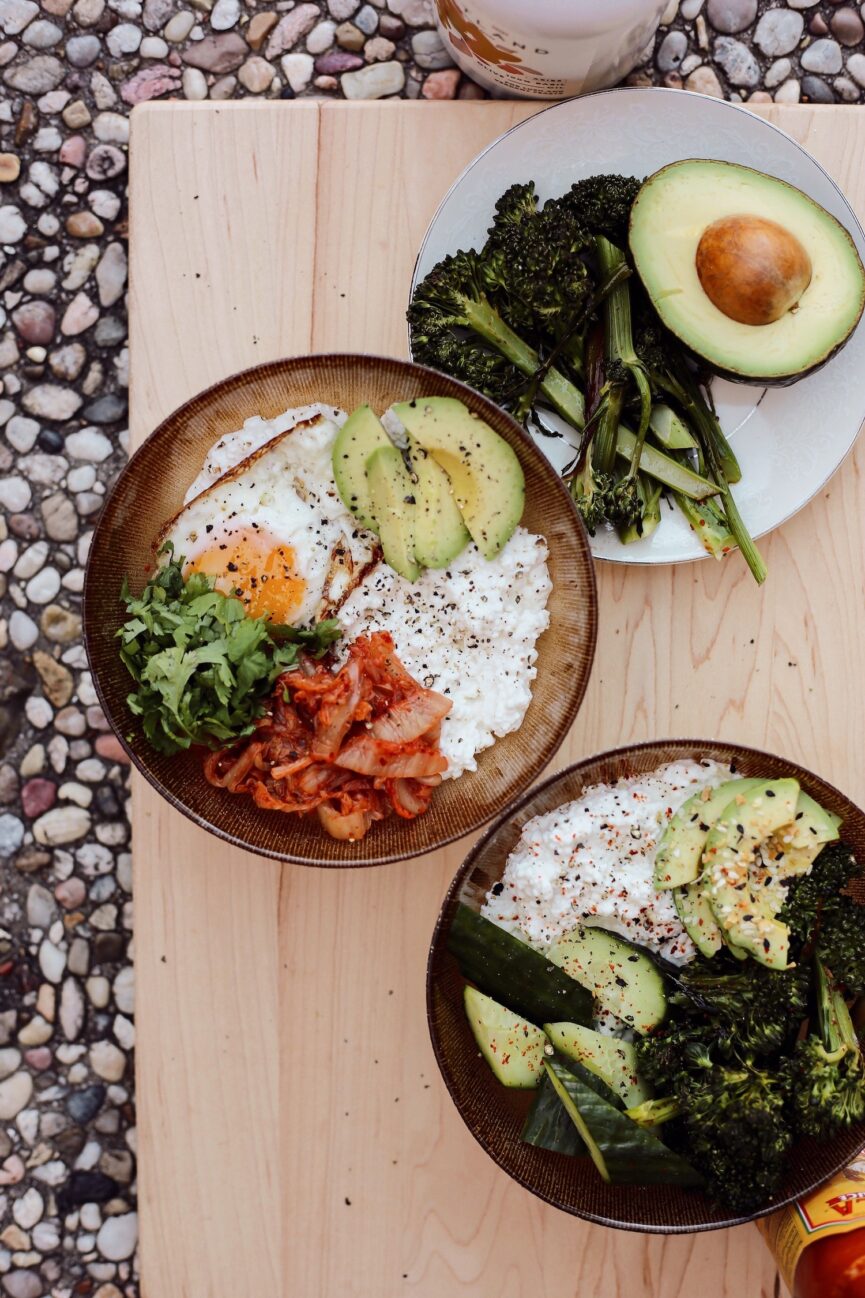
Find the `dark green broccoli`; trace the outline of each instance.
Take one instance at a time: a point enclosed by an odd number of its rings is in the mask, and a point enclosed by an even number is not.
[[[471,335],[460,337],[447,328],[426,331],[418,330],[413,337],[414,357],[418,363],[442,370],[479,391],[504,408],[510,409],[530,382],[522,371],[505,358],[502,353],[486,346],[478,337]]]
[[[655,1099],[627,1111],[630,1117],[642,1125],[656,1125],[678,1118],[685,1136],[688,1158],[706,1177],[708,1193],[734,1211],[747,1213],[769,1202],[782,1176],[793,1135],[785,1117],[787,1078],[746,1061],[728,1066],[713,1064],[706,1054],[697,1069],[681,1071],[675,1093]]]
[[[467,330],[479,337],[488,348],[499,352],[509,364],[531,379],[541,371],[542,360],[537,351],[510,327],[490,299],[485,289],[482,256],[473,252],[459,252],[439,262],[416,289],[408,313],[413,350],[427,364],[450,373],[453,364],[455,343],[463,339]],[[581,393],[563,373],[551,366],[539,377],[538,386],[544,399],[574,427],[582,430],[585,414],[584,400]],[[478,376],[482,381],[489,378],[488,363],[476,356]],[[463,365],[461,377],[470,382],[474,367],[467,362]]]
[[[618,175],[595,175],[576,182],[560,202],[572,210],[574,216],[591,234],[604,236],[619,247],[627,247],[631,209],[643,182],[633,177]]]
[[[779,917],[788,926],[797,949],[812,948],[831,970],[834,978],[854,994],[865,994],[865,906],[859,904],[847,891],[850,884],[863,877],[863,869],[846,844],[835,842],[824,847],[807,874],[795,880],[791,885]]]
[[[714,1066],[713,1051],[717,1045],[717,1030],[714,1024],[687,1021],[661,1028],[636,1042],[636,1050],[639,1075],[660,1089],[677,1091],[681,1086],[687,1087],[693,1074]]]
[[[726,1058],[734,1054],[768,1055],[780,1049],[798,1028],[807,1013],[809,975],[807,968],[794,967],[781,971],[770,970],[749,960],[730,973],[716,972],[716,962],[696,961],[683,969],[677,980],[678,990],[673,996],[674,1004],[707,1014],[717,1021],[717,1051]]]
[[[792,1057],[785,1062],[783,1071],[789,1083],[795,1125],[802,1134],[825,1138],[865,1118],[865,1063],[845,1000],[820,960],[815,961],[816,1031],[812,1030],[808,1037],[798,1043]]]
[[[487,294],[507,323],[534,346],[553,345],[572,333],[593,288],[584,256],[592,247],[591,235],[574,218],[570,210],[553,200],[538,208],[533,184],[512,186],[497,203],[494,223],[479,258],[482,283]],[[569,349],[569,357],[579,373],[581,366],[581,345]]]

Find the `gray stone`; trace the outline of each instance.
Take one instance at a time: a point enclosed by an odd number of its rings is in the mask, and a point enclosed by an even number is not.
[[[85,68],[94,62],[99,56],[101,49],[101,43],[97,36],[90,34],[83,34],[72,37],[67,41],[66,48],[67,57],[72,66],[79,68]]]
[[[812,75],[806,75],[801,82],[801,90],[806,99],[816,103],[830,103],[835,102],[835,94],[829,85],[819,77]]]
[[[18,817],[8,813],[2,813],[0,817],[0,859],[7,859],[22,845],[24,833],[24,826]]]
[[[772,58],[789,53],[795,49],[802,35],[804,27],[804,20],[801,14],[787,9],[770,9],[763,14],[755,30],[754,39],[758,47],[763,53]]]
[[[32,1270],[23,1270],[17,1269],[8,1272],[3,1278],[2,1282],[5,1293],[11,1298],[42,1298],[43,1293],[42,1284],[37,1273]]]
[[[132,1256],[137,1245],[138,1231],[137,1213],[128,1213],[108,1217],[100,1227],[96,1241],[96,1248],[102,1256],[112,1261],[122,1261]]]
[[[709,22],[716,31],[726,34],[735,34],[743,31],[753,23],[757,13],[757,0],[708,0],[707,15]]]
[[[106,38],[106,43],[111,54],[116,58],[121,59],[137,53],[142,37],[140,28],[130,22],[123,22],[111,29]]]
[[[800,61],[803,69],[813,73],[830,74],[840,72],[842,67],[842,52],[838,42],[829,38],[817,40],[802,53]]]
[[[14,36],[20,34],[36,16],[39,11],[39,6],[31,0],[4,0],[0,10],[0,27],[7,36]]]
[[[40,19],[29,24],[24,33],[22,40],[25,45],[31,48],[42,49],[51,48],[61,40],[63,35],[62,29],[54,23],[45,19]]]
[[[64,75],[64,67],[60,60],[53,56],[40,54],[25,62],[8,67],[3,75],[4,82],[13,89],[31,95],[42,94],[54,89],[62,83]]]
[[[661,72],[670,72],[678,69],[687,52],[688,46],[687,38],[683,32],[676,30],[668,32],[663,40],[656,54],[656,65]],[[419,66],[424,66],[418,58]]]
[[[747,46],[740,41],[727,36],[716,39],[713,51],[715,61],[722,69],[732,85],[747,88],[756,86],[759,82],[760,72],[756,59]]]
[[[769,89],[773,89],[789,77],[792,71],[792,61],[788,58],[782,58],[777,60],[769,67],[764,76],[764,83]]]
[[[849,56],[847,60],[847,71],[860,86],[865,87],[865,54],[860,53],[856,53]]]

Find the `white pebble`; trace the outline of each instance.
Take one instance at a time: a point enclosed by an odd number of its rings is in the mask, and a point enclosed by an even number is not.
[[[107,437],[97,429],[93,427],[87,427],[69,434],[65,442],[65,451],[73,459],[100,463],[110,456],[112,449],[111,443]]]
[[[31,488],[25,479],[16,475],[8,477],[0,478],[0,505],[10,513],[23,512],[29,506],[31,499]],[[1,232],[0,241],[4,241]]]
[[[102,1256],[113,1261],[122,1261],[131,1257],[136,1248],[138,1235],[137,1213],[129,1213],[107,1218],[99,1230],[96,1246]]]
[[[23,1230],[31,1230],[42,1218],[44,1211],[44,1201],[42,1195],[34,1187],[30,1187],[23,1195],[16,1199],[13,1205],[13,1215],[16,1222]]]
[[[40,944],[38,957],[40,968],[44,977],[52,984],[59,984],[61,980],[66,967],[66,953],[46,939]]]
[[[9,632],[10,638],[15,648],[22,651],[31,647],[37,641],[39,632],[36,624],[23,610],[15,609],[9,619]]]
[[[60,591],[60,575],[54,568],[45,567],[27,583],[26,592],[28,600],[35,604],[42,605],[50,603]]]
[[[89,1052],[89,1060],[92,1070],[102,1079],[111,1082],[119,1081],[125,1072],[127,1061],[122,1051],[110,1041],[103,1040],[94,1043]]]
[[[53,710],[47,700],[39,696],[30,696],[25,703],[25,715],[32,726],[39,730],[44,729],[51,721],[53,717]]]

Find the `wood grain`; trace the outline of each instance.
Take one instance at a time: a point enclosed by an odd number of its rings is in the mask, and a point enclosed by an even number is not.
[[[428,1046],[423,998],[426,948],[441,897],[469,843],[402,866],[340,874],[281,866],[233,851],[194,828],[135,780],[134,825],[142,1267],[145,1298],[343,1298],[416,1294],[426,1298],[692,1297],[767,1298],[777,1291],[774,1267],[754,1229],[667,1240],[593,1228],[541,1205],[495,1170],[454,1115]],[[417,246],[444,190],[477,151],[535,108],[514,104],[244,104],[146,106],[133,112],[131,283],[132,435],[137,442],[174,406],[225,374],[266,359],[311,350],[406,351],[405,295]],[[595,672],[584,707],[557,765],[612,745],[663,735],[718,735],[787,752],[865,801],[865,682],[859,661],[865,623],[861,556],[865,548],[860,451],[812,504],[764,545],[772,576],[758,592],[740,561],[653,570],[600,567],[601,630]],[[851,109],[772,108],[762,110],[814,153],[865,213],[865,176],[859,167],[865,119]]]

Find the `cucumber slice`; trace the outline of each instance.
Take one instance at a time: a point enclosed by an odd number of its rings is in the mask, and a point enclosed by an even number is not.
[[[680,887],[697,880],[702,870],[702,857],[708,834],[723,812],[738,797],[743,797],[762,782],[758,779],[743,778],[724,782],[705,796],[705,790],[688,798],[668,823],[659,843],[654,863],[654,885],[661,890]]]
[[[600,1033],[581,1025],[566,1023],[544,1024],[544,1031],[555,1048],[568,1059],[579,1063],[603,1081],[621,1100],[626,1108],[634,1107],[652,1097],[652,1088],[638,1077],[636,1051],[632,1043]]]
[[[668,1009],[663,977],[655,963],[646,952],[605,929],[598,927],[576,929],[560,938],[550,949],[549,958],[590,991],[600,1004],[641,1034],[646,1034],[664,1020]]]
[[[592,996],[580,984],[563,972],[549,959],[462,903],[458,907],[448,935],[448,948],[457,960],[463,976],[481,990],[505,1003],[516,1013],[535,1023],[564,1020],[591,1025],[593,1018]]]
[[[625,1114],[608,1103],[560,1062],[552,1058],[543,1064],[562,1103],[586,1145],[589,1155],[604,1180],[616,1184],[677,1184],[683,1186],[696,1186],[703,1182],[699,1173],[648,1131],[640,1127]]]
[[[534,1089],[540,1084],[546,1039],[543,1032],[475,988],[467,985],[464,989],[464,1006],[469,1023],[478,1046],[494,1074],[504,1086],[514,1089]]]
[[[541,1083],[525,1121],[521,1135],[523,1141],[534,1146],[568,1156],[587,1155],[587,1148],[563,1104],[549,1076],[544,1072]]]

